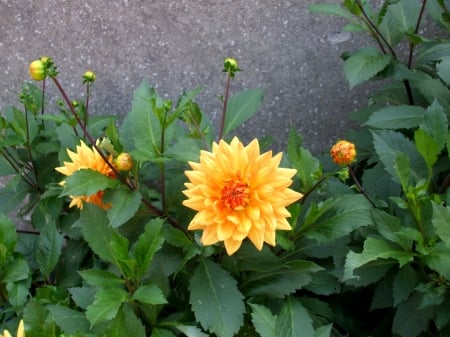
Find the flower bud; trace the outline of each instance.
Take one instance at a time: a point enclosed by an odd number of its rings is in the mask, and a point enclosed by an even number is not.
[[[96,77],[95,73],[92,71],[86,71],[83,76],[83,83],[93,83],[95,81]]]
[[[39,60],[35,60],[31,62],[29,66],[29,70],[31,78],[37,81],[41,81],[45,79],[47,74],[46,71],[46,67],[44,63],[40,58]]]
[[[233,58],[226,58],[224,61],[224,67],[223,72],[228,72],[232,78],[233,77],[234,77],[235,72],[241,71],[241,70],[238,66],[237,60]]]
[[[356,148],[354,144],[345,140],[341,140],[336,143],[330,150],[330,154],[334,163],[343,166],[347,166],[354,162],[356,158]]]
[[[121,153],[114,159],[115,167],[120,171],[130,171],[133,167],[133,160],[130,154],[128,153]]]

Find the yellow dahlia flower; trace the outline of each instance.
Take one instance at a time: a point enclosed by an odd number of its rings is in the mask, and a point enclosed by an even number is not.
[[[261,154],[258,141],[254,140],[245,147],[236,136],[229,144],[222,140],[213,144],[212,152],[201,151],[199,163],[189,162],[192,170],[184,172],[191,182],[185,183],[186,189],[182,192],[189,198],[183,201],[184,205],[198,212],[189,224],[188,230],[203,230],[201,241],[205,245],[211,245],[223,240],[228,255],[232,254],[238,250],[244,239],[248,237],[258,250],[262,249],[264,241],[274,247],[276,230],[290,230],[291,227],[286,219],[290,214],[285,207],[300,199],[303,195],[288,188],[292,183],[292,177],[296,174],[296,169],[279,168],[282,153],[273,156],[271,151]]]
[[[25,337],[24,324],[23,320],[20,320],[18,327],[16,336],[19,337]],[[4,330],[2,335],[1,333],[0,336],[1,337],[12,337],[8,330]]]
[[[75,172],[81,169],[89,169],[97,171],[108,177],[115,178],[115,173],[96,150],[88,147],[82,140],[80,146],[77,146],[77,151],[73,152],[67,149],[67,152],[72,162],[64,162],[65,165],[54,169],[66,176],[70,176]],[[98,191],[97,193],[87,196],[70,196],[72,200],[69,207],[77,206],[81,210],[83,207],[83,201],[95,204],[107,210],[112,205],[103,203],[103,191]],[[107,159],[112,163],[112,155]],[[64,185],[66,181],[63,181],[59,184]]]

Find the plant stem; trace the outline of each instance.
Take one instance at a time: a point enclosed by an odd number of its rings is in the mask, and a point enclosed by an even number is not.
[[[41,115],[44,115],[44,110],[45,110],[44,106],[45,94],[46,83],[46,79],[44,79],[42,85],[41,105]],[[42,119],[41,124],[44,131],[45,131],[45,123],[44,119]]]
[[[229,70],[227,73],[227,80],[226,84],[224,100],[223,104],[222,117],[220,127],[219,135],[218,140],[222,139],[223,135],[225,121],[227,109],[228,100],[230,87],[231,85],[231,73]]]
[[[351,176],[358,189],[371,204],[375,209],[377,206],[375,204],[367,194],[357,178],[351,166],[348,166],[348,169]]]
[[[85,126],[87,126],[88,122],[89,101],[90,91],[90,84],[88,81],[86,84],[86,93],[85,108],[84,121],[83,121]]]
[[[38,177],[35,163],[33,159],[29,134],[29,126],[28,115],[28,111],[25,105],[24,106],[25,113],[26,133],[26,139],[28,155],[29,155],[29,159],[31,163],[32,170],[35,178],[34,183],[35,181],[35,186],[39,191]]]
[[[324,182],[327,178],[326,176],[322,176],[320,180],[315,183],[303,196],[299,201],[302,205],[303,204],[308,196]]]
[[[161,192],[161,196],[162,208],[164,214],[166,211],[166,203],[165,182],[165,166],[164,162],[160,162],[160,170]],[[160,154],[162,157],[164,153],[165,139],[166,121],[167,113],[167,109],[164,110],[164,115],[161,127],[160,148]]]

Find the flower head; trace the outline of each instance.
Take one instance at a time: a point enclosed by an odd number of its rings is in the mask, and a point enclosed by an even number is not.
[[[331,149],[330,152],[333,161],[337,164],[343,166],[347,166],[351,164],[356,158],[356,148],[354,144],[345,140],[338,141]]]
[[[108,165],[102,157],[96,150],[89,147],[82,141],[79,147],[78,145],[75,153],[67,149],[67,152],[72,162],[64,162],[65,165],[54,169],[66,176],[70,176],[75,172],[81,169],[89,169],[97,171],[108,177],[115,178],[115,173],[112,168]],[[83,208],[83,201],[95,204],[105,209],[109,208],[112,205],[103,203],[103,191],[98,191],[97,193],[87,196],[70,196],[72,200],[69,206],[70,207],[76,206],[81,209]],[[108,159],[110,163],[112,160],[112,155]],[[66,181],[63,181],[59,184],[64,185]]]
[[[276,230],[290,230],[291,227],[286,219],[290,214],[285,207],[300,199],[303,195],[288,188],[292,183],[292,177],[297,173],[295,169],[279,168],[282,153],[273,156],[271,151],[260,154],[259,144],[256,139],[245,147],[236,137],[229,144],[222,140],[218,144],[214,142],[212,152],[201,151],[199,163],[189,162],[192,170],[184,172],[190,181],[184,185],[188,188],[182,192],[189,198],[182,203],[197,212],[189,225],[188,230],[203,230],[201,242],[205,245],[210,245],[224,240],[226,251],[230,255],[237,251],[245,238],[249,238],[258,250],[262,249],[264,241],[274,247]]]
[[[93,83],[95,81],[96,77],[95,73],[92,71],[86,71],[83,75],[83,83]]]
[[[224,67],[223,72],[227,72],[229,73],[231,78],[233,78],[236,72],[241,71],[241,69],[239,68],[237,60],[233,58],[229,57],[224,60]]]
[[[124,153],[120,153],[114,160],[115,167],[120,171],[125,171],[123,172],[130,171],[133,167],[133,160],[132,156],[128,153],[122,152]]]
[[[20,320],[18,327],[16,336],[19,337],[25,337],[24,323],[23,320]],[[2,334],[0,334],[0,337],[12,337],[12,336],[8,330],[4,330]]]

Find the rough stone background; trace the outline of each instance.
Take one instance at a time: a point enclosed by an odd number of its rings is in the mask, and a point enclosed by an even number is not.
[[[179,0],[175,1],[159,0],[0,0],[0,110],[4,111],[5,105],[16,104],[21,83],[29,79],[28,66],[30,61],[43,55],[52,56],[60,71],[59,78],[73,99],[81,99],[84,93],[80,79],[85,70],[94,70],[97,76],[90,105],[92,113],[123,115],[129,111],[134,90],[144,78],[165,97],[175,100],[181,92],[204,84],[207,88],[196,100],[217,124],[222,107],[218,97],[224,93],[225,76],[222,72],[223,58],[230,56],[235,57],[243,70],[233,82],[232,92],[247,88],[262,88],[265,92],[264,104],[259,112],[237,132],[245,139],[269,135],[276,136],[275,148],[283,149],[290,128],[294,127],[303,134],[306,146],[314,152],[325,149],[345,132],[349,125],[346,119],[350,111],[366,104],[367,96],[364,87],[350,91],[343,76],[340,55],[343,51],[355,49],[362,37],[338,34],[344,23],[341,19],[309,13],[307,6],[319,0]],[[49,95],[56,91],[49,85]]]

